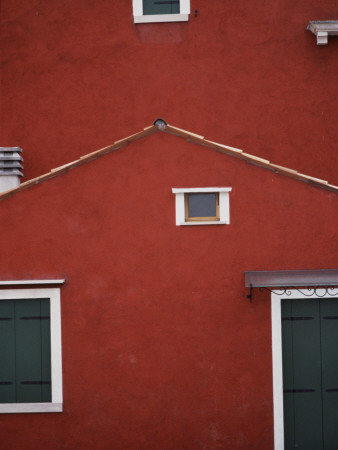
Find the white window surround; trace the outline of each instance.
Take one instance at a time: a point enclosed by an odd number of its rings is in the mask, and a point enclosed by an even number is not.
[[[163,22],[171,22],[188,21],[190,12],[190,0],[180,0],[180,14],[165,14],[143,15],[143,0],[133,0],[133,9],[134,23],[140,23]]]
[[[208,187],[206,188],[172,188],[172,191],[175,195],[176,223],[177,226],[185,225],[189,226],[194,225],[222,225],[231,223],[230,222],[229,194],[233,188],[229,187]],[[195,221],[191,222],[186,221],[185,216],[185,195],[190,193],[219,193],[219,212],[220,220],[214,221]]]
[[[62,412],[63,408],[62,379],[61,333],[61,319],[60,296],[60,288],[45,288],[41,289],[37,288],[33,289],[12,289],[0,290],[0,300],[30,299],[41,298],[50,298],[51,356],[52,401],[44,403],[0,403],[0,413],[31,413],[54,412]]]
[[[279,295],[276,293],[271,293],[271,314],[272,336],[272,351],[273,373],[273,399],[274,421],[274,450],[284,450],[284,424],[283,401],[283,377],[282,354],[282,335],[281,312],[281,302],[285,299],[296,299],[309,298],[296,290],[287,289],[290,295]],[[325,289],[319,289],[318,287],[317,293],[310,298],[335,298],[331,295],[328,295]]]

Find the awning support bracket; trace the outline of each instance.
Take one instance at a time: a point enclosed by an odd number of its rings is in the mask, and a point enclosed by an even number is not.
[[[254,287],[250,286],[250,294],[247,295],[247,298],[250,299],[250,303],[252,303],[252,294],[253,288]]]
[[[338,297],[338,269],[322,269],[318,270],[294,270],[272,271],[249,271],[245,272],[245,286],[251,290],[247,297],[251,303],[253,299],[253,289],[257,288],[261,291],[266,290],[274,294],[281,296],[290,296],[294,290],[307,297],[326,297],[324,296]]]
[[[338,297],[338,286],[314,286],[316,287],[310,286],[312,287],[304,287],[300,288],[294,287],[284,287],[273,289],[265,287],[258,287],[259,291],[262,292],[265,290],[270,292],[279,296],[290,296],[292,292],[290,291],[295,290],[301,294],[307,297],[312,297],[315,295],[320,298],[324,297],[328,295],[332,297]],[[254,287],[250,286],[250,292],[247,296],[251,304],[253,297],[253,291]]]

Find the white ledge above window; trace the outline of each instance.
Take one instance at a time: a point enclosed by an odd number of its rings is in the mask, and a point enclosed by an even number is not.
[[[222,225],[231,223],[230,222],[229,194],[232,189],[231,187],[208,187],[204,188],[173,188],[172,191],[175,195],[176,223],[177,226],[186,225]]]
[[[327,21],[310,21],[306,29],[310,31],[316,35],[317,41],[317,45],[327,45],[328,41],[328,36],[338,36],[338,20],[331,20]]]

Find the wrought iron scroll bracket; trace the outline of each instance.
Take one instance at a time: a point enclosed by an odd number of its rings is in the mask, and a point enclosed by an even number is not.
[[[290,296],[293,290],[297,291],[301,294],[307,297],[311,297],[315,295],[320,298],[327,296],[335,297],[338,296],[338,286],[312,286],[310,287],[285,287],[277,288],[259,287],[259,291],[263,292],[265,290],[270,292],[279,296]],[[251,304],[253,299],[253,291],[254,287],[250,284],[250,292],[247,296]]]

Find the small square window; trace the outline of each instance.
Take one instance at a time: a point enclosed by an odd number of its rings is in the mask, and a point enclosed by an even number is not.
[[[185,198],[185,221],[219,221],[219,192],[215,193],[188,193],[184,194]]]
[[[188,21],[190,12],[190,0],[133,0],[133,7],[134,23],[164,22]]]
[[[229,224],[230,222],[229,211],[229,194],[231,188],[217,188],[173,188],[172,191],[175,195],[176,217],[176,225],[204,225]]]

